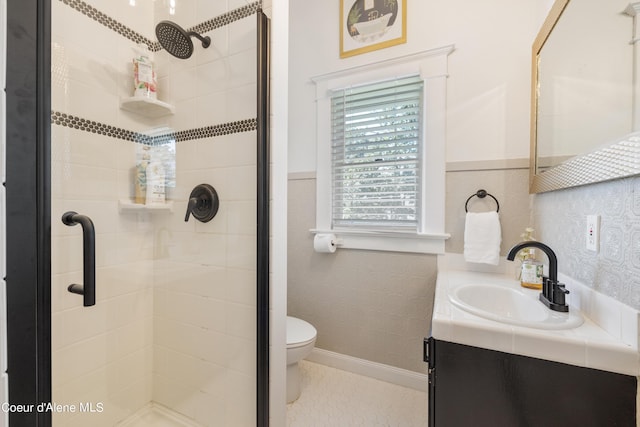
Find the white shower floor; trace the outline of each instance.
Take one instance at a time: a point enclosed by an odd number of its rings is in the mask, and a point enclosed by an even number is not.
[[[428,407],[427,393],[423,392],[303,360],[300,364],[302,380],[302,392],[300,398],[287,406],[287,426],[291,427],[384,426],[401,426],[405,427],[426,426],[428,419],[427,413]]]
[[[152,403],[145,407],[117,425],[117,427],[200,427],[200,426],[183,416],[163,406]]]

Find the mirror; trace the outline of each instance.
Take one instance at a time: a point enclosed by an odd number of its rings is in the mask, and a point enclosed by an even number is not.
[[[635,51],[634,23],[636,8],[626,0],[556,0],[533,45],[532,60],[531,193],[548,191],[613,179],[640,173],[640,134],[633,133],[640,130],[640,121],[635,117],[634,104],[639,97],[635,95]],[[640,1],[636,10],[640,12]]]

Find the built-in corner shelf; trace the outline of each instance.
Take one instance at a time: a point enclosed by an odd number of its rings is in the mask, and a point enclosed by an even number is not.
[[[139,204],[135,203],[131,200],[127,199],[120,199],[119,202],[119,212],[122,213],[169,213],[173,211],[173,201],[168,201],[163,204],[152,204],[148,205],[144,204]]]
[[[121,98],[120,103],[120,108],[134,113],[153,118],[175,114],[175,107],[172,105],[165,102],[150,98],[142,97],[137,97],[133,97],[125,98]]]

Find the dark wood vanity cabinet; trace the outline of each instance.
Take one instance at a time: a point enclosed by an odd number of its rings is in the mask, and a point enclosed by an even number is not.
[[[539,427],[569,426],[590,427],[636,426],[636,403],[637,381],[636,377],[484,349],[428,338],[425,342],[425,360],[429,365],[429,427]]]

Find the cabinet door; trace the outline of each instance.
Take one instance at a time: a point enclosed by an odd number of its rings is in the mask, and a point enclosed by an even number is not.
[[[435,399],[436,395],[434,385],[435,387],[435,353],[436,339],[432,337],[424,338],[423,347],[423,359],[428,365],[428,415],[429,413],[428,424],[429,427],[435,427],[435,417],[431,414],[435,414]]]
[[[569,365],[441,341],[435,341],[429,358],[434,367],[431,372],[429,425],[449,427],[540,426],[548,427],[561,426],[601,427],[606,426],[636,426],[636,398],[637,382],[635,377]]]

